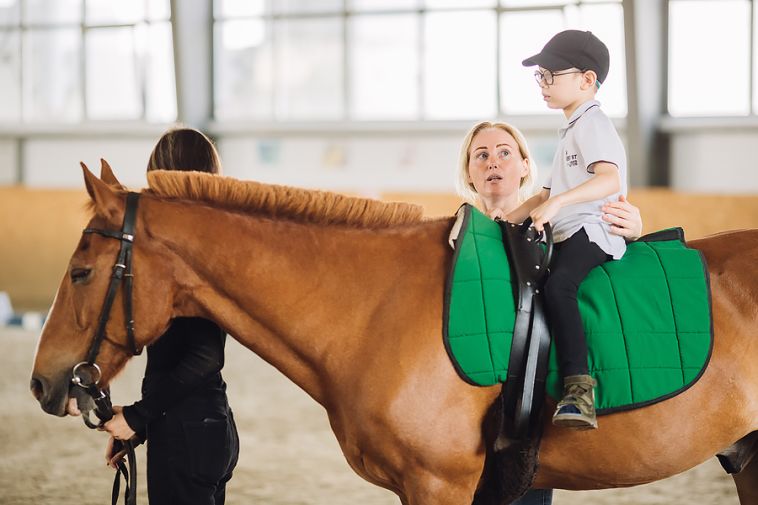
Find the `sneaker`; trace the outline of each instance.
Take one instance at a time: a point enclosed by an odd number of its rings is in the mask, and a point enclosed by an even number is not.
[[[553,425],[581,430],[596,429],[598,428],[594,403],[594,387],[596,383],[590,375],[575,375],[564,378],[564,397],[558,404],[552,419]]]

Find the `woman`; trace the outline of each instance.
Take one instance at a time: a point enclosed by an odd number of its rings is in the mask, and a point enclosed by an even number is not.
[[[464,139],[461,150],[458,177],[458,185],[461,195],[493,219],[500,218],[507,220],[510,213],[531,196],[537,173],[535,164],[529,152],[525,138],[518,129],[505,123],[481,122],[473,127]],[[603,206],[603,219],[608,222],[612,233],[633,240],[641,235],[642,223],[638,209],[621,197],[618,201]],[[549,505],[552,501],[552,490],[532,490],[513,504],[519,505]]]
[[[111,436],[106,449],[106,461],[113,467],[123,458],[124,452],[113,453],[114,439],[127,440],[136,437],[147,442],[147,468],[148,496],[151,503],[223,505],[225,498],[225,487],[237,462],[239,450],[238,435],[226,394],[226,386],[221,375],[224,359],[225,332],[213,322],[200,318],[178,318],[173,320],[166,333],[147,348],[147,362],[141,400],[129,406],[114,406],[115,417],[103,426]],[[147,170],[163,169],[220,173],[221,165],[216,149],[206,136],[194,129],[182,128],[168,131],[158,141],[149,159]]]

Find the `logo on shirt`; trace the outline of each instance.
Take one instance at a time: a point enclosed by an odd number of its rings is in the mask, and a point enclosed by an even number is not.
[[[565,163],[567,167],[574,167],[578,165],[578,163],[577,154],[569,154],[567,150],[565,153]]]

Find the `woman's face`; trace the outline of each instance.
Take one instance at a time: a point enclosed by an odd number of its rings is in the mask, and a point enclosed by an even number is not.
[[[516,141],[512,135],[499,128],[488,128],[477,133],[472,140],[469,151],[468,178],[483,201],[489,205],[505,197],[517,197],[521,179],[528,174],[528,162],[522,158]]]

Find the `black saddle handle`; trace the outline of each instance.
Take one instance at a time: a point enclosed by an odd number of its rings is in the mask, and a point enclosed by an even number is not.
[[[546,251],[540,266],[540,269],[543,275],[545,275],[551,263],[554,249],[554,244],[551,223],[545,222],[543,228],[546,247]],[[533,228],[532,224],[533,222],[531,217],[527,217],[525,221],[522,223],[520,231],[525,235],[528,233],[530,228]],[[543,237],[543,232],[535,232],[535,239],[539,240]]]

